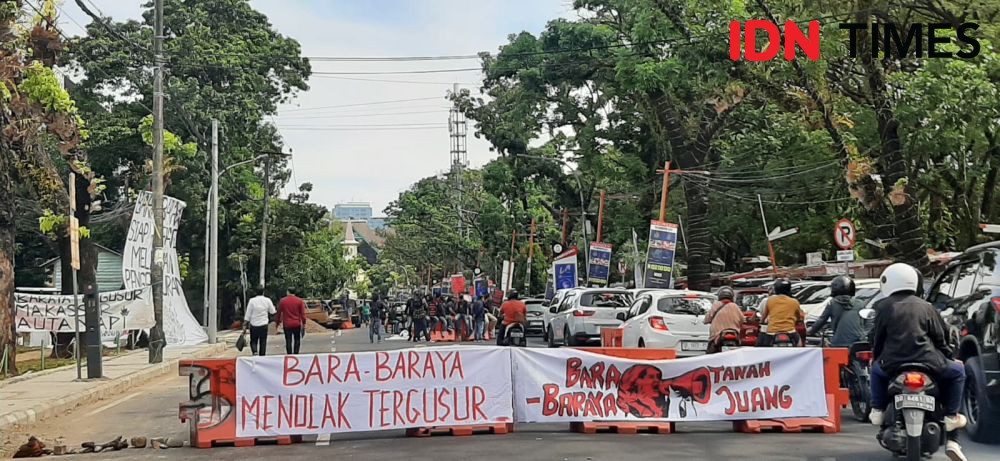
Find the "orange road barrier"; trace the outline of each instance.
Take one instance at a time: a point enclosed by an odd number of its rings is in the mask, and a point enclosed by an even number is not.
[[[651,433],[658,434],[668,434],[673,433],[675,428],[673,422],[574,422],[569,424],[572,432],[591,434],[596,434],[602,432],[609,432],[621,434]]]
[[[298,437],[284,436],[265,438],[236,438],[236,418],[234,410],[236,399],[236,358],[228,359],[211,359],[181,360],[179,366],[179,376],[189,375],[189,400],[179,404],[179,417],[182,422],[187,422],[189,426],[190,446],[200,448],[209,448],[222,445],[233,445],[238,447],[251,446],[269,443],[283,445],[291,444]]]
[[[622,347],[623,329],[619,327],[609,328],[601,328],[601,345],[604,347]]]
[[[345,320],[341,325],[340,329],[346,330],[348,329],[352,329],[356,328],[354,324],[353,324],[351,320]]]
[[[407,437],[424,437],[437,435],[468,436],[476,434],[507,434],[514,431],[514,423],[496,423],[494,424],[468,425],[466,426],[443,426],[412,428],[408,429],[404,432]]]
[[[841,409],[851,404],[848,389],[840,387],[841,368],[847,366],[848,360],[848,350],[844,348],[823,348],[825,386],[828,412],[828,416],[824,418],[792,418],[765,420],[746,420],[733,422],[733,430],[738,432],[753,433],[772,431],[796,433],[807,432],[840,433],[842,424]]]

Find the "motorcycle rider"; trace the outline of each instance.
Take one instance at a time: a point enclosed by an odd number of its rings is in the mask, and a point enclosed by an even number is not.
[[[876,315],[871,336],[874,360],[871,372],[871,412],[870,419],[873,425],[881,426],[884,420],[884,410],[887,405],[887,391],[889,379],[898,374],[902,365],[910,363],[921,363],[930,368],[940,387],[945,413],[944,422],[948,437],[946,453],[953,461],[966,459],[956,439],[956,431],[966,425],[966,417],[959,412],[966,378],[963,363],[953,360],[954,352],[948,343],[947,328],[943,319],[931,304],[916,296],[921,284],[921,277],[918,271],[908,264],[896,263],[886,268],[881,275],[881,292],[884,298],[875,305]]]
[[[848,347],[857,342],[864,340],[866,336],[863,320],[860,315],[860,311],[864,308],[863,302],[854,298],[856,288],[854,280],[844,274],[832,280],[830,286],[832,298],[821,315],[808,331],[807,336],[814,336],[824,328],[828,321],[832,322],[833,335],[830,341],[830,347]]]
[[[503,303],[500,308],[500,314],[502,318],[502,322],[497,337],[497,344],[501,346],[506,345],[506,333],[509,326],[515,323],[520,323],[522,327],[526,327],[526,315],[527,311],[526,306],[523,302],[519,300],[519,295],[516,290],[512,290],[508,296],[508,300]]]
[[[710,336],[708,348],[706,353],[715,353],[721,351],[720,336],[721,332],[728,330],[740,331],[743,323],[744,317],[742,312],[738,305],[734,303],[735,295],[734,291],[731,287],[725,286],[720,288],[717,294],[718,300],[704,318],[703,323],[710,325]]]
[[[761,323],[767,323],[767,334],[761,334],[758,342],[758,346],[770,347],[773,343],[774,337],[780,333],[788,334],[794,346],[798,346],[800,342],[799,334],[796,329],[796,325],[805,318],[797,300],[791,296],[791,282],[785,278],[778,278],[774,283],[772,287],[774,294],[767,298],[765,306],[761,316]]]

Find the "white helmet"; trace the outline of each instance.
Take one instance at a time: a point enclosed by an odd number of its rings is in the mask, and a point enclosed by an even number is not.
[[[888,296],[898,292],[907,291],[917,292],[920,284],[920,273],[913,267],[904,263],[896,263],[887,267],[882,273],[880,278],[881,284],[881,295]]]

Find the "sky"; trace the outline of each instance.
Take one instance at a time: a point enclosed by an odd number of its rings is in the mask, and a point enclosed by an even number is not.
[[[371,202],[376,216],[405,189],[418,180],[449,169],[448,102],[445,98],[454,81],[476,93],[481,76],[479,71],[429,74],[312,76],[309,81],[310,89],[280,108],[275,120],[293,157],[293,179],[284,192],[294,191],[301,182],[313,183],[312,201],[332,208],[333,204],[351,201]],[[253,6],[268,16],[275,30],[300,42],[304,56],[413,56],[474,54],[480,51],[496,51],[509,34],[524,31],[538,34],[547,22],[558,17],[574,17],[570,0],[251,0]],[[355,72],[479,68],[479,60],[399,62],[312,62],[313,72]],[[144,0],[84,0],[114,19],[139,18]],[[90,20],[72,0],[63,0],[59,25],[67,35],[79,35]],[[474,137],[469,123],[468,158],[472,167],[480,166],[496,157],[485,141]],[[368,105],[373,102],[405,100],[415,101]],[[354,106],[312,110],[323,106]],[[399,129],[403,123],[412,129]]]

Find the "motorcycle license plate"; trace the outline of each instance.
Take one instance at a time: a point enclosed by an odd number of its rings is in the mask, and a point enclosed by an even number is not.
[[[913,408],[931,412],[935,411],[935,397],[933,396],[921,394],[900,394],[895,396],[895,407],[897,410],[907,408]]]
[[[703,351],[707,350],[707,342],[701,341],[686,341],[681,343],[681,349],[684,351]]]
[[[523,334],[520,332],[513,332],[509,335],[512,337],[517,338],[523,337]]]
[[[722,351],[726,351],[735,350],[740,348],[740,346],[722,346],[721,349]]]

